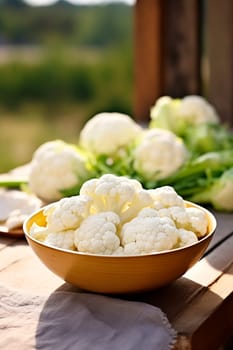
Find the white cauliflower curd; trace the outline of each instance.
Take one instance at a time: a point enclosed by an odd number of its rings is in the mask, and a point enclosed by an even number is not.
[[[184,209],[184,202],[181,196],[178,195],[174,189],[170,186],[163,186],[158,188],[149,190],[148,191],[150,195],[153,199],[153,207],[157,209],[161,209],[171,207],[183,207]]]
[[[132,141],[138,137],[142,130],[140,126],[131,118],[127,114],[115,113],[111,113],[100,113],[91,118],[84,126],[80,134],[80,144],[81,146],[94,154],[99,155],[103,154],[106,155],[112,155],[128,145]]]
[[[89,216],[80,226],[75,232],[75,237],[74,241],[75,245],[80,252],[85,252],[97,254],[110,255],[116,253],[120,246],[120,240],[117,234],[117,227],[120,223],[120,219],[116,213],[112,212],[104,212]]]
[[[168,217],[172,219],[178,229],[182,229],[194,232],[196,237],[200,238],[206,235],[208,228],[208,221],[205,212],[195,207],[186,207],[183,199],[176,192],[171,186],[162,186],[164,187],[157,188],[153,190],[148,190],[153,199],[153,206],[157,211],[158,216],[163,217]]]
[[[169,130],[182,137],[187,145],[187,141],[191,141],[192,136],[197,137],[193,131],[195,131],[199,134],[200,130],[205,130],[205,126],[216,125],[220,125],[220,119],[215,109],[206,99],[201,96],[195,95],[189,95],[182,98],[172,98],[169,96],[163,96],[156,100],[154,106],[152,106],[150,113],[151,120],[149,124],[150,128],[160,128]],[[209,128],[206,129],[211,133],[215,129]],[[191,127],[190,134],[187,133]],[[199,129],[200,126],[203,126],[203,129]]]
[[[124,224],[121,231],[120,235],[125,254],[130,255],[147,254],[153,252],[155,252],[172,249],[176,244],[178,239],[178,233],[176,227],[174,223],[170,218],[166,217],[158,217],[156,211],[153,213],[151,208],[146,214],[145,209],[141,216],[140,214],[129,222]]]
[[[198,238],[205,236],[206,234],[207,229],[208,225],[208,221],[204,211],[202,211],[197,208],[190,208],[192,207],[188,208],[187,207],[186,211],[188,215],[188,221],[187,226],[189,229],[190,230],[195,232]]]
[[[140,140],[138,144],[134,150],[134,168],[144,179],[149,180],[155,180],[162,179],[174,173],[183,165],[187,158],[188,153],[186,148],[182,140],[178,138],[175,134],[167,130],[157,128],[149,130],[144,131]]]
[[[81,155],[75,147],[60,140],[58,140],[43,143],[35,152],[32,158],[29,176],[29,187],[34,194],[46,202],[51,202],[62,198],[61,191],[70,188],[87,179],[89,175],[85,162],[85,158]]]
[[[178,242],[177,247],[183,247],[194,243],[198,241],[198,239],[194,232],[187,230],[181,228],[181,229],[178,230]]]
[[[206,123],[218,123],[219,121],[219,117],[215,109],[214,108],[207,100],[200,96],[194,95],[189,95],[180,100],[180,103],[178,111],[179,116],[184,120],[191,123],[191,124],[196,125]]]
[[[85,196],[72,196],[72,197],[60,199],[59,206],[55,205],[49,206],[44,212],[46,216],[47,220],[47,227],[49,231],[58,232],[71,229],[75,229],[82,221],[82,220],[88,216],[90,211],[91,199]]]
[[[117,176],[110,174],[106,174],[98,179],[94,179],[90,180],[83,184],[80,190],[80,195],[85,195],[91,197],[93,200],[91,207],[91,213],[96,214],[105,211],[113,211],[119,215],[122,222],[132,219],[141,209],[147,206],[152,205],[152,199],[148,191],[144,190],[141,185],[137,180],[121,176]]]
[[[49,245],[70,250],[74,250],[85,253],[103,255],[139,255],[179,248],[194,243],[208,233],[208,222],[205,211],[195,207],[187,207],[184,201],[175,191],[172,187],[166,186],[151,190],[145,190],[137,180],[110,174],[106,174],[98,178],[88,180],[82,186],[79,195],[68,198],[64,198],[44,208],[45,226],[33,224],[30,231],[32,237]]]
[[[74,240],[74,231],[72,230],[66,230],[68,231],[60,232],[54,232],[48,233],[47,237],[45,238],[44,243],[45,243],[51,246],[55,246],[59,248],[71,250],[73,250],[75,249]]]

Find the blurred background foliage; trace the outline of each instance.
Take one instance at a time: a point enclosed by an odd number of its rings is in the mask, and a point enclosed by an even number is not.
[[[0,121],[1,125],[0,144],[0,172],[7,171],[14,167],[30,161],[33,151],[42,143],[55,138],[60,138],[68,142],[77,142],[80,129],[86,121],[96,113],[106,111],[117,111],[132,115],[133,55],[133,8],[122,3],[94,6],[77,6],[61,1],[50,7],[31,7],[19,0],[0,0]]]

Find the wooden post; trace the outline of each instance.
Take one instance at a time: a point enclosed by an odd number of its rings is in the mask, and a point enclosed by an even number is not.
[[[206,36],[207,52],[206,57],[209,70],[209,75],[207,83],[207,97],[211,103],[215,106],[222,120],[233,126],[233,0],[207,0],[206,13]]]
[[[164,45],[163,59],[164,63],[163,92],[165,94],[174,97],[182,97],[191,94],[199,94],[201,89],[200,84],[200,66],[201,59],[200,55],[201,43],[201,36],[200,5],[198,0],[164,0],[164,25],[163,29]]]
[[[149,118],[150,108],[158,97],[162,95],[170,95],[173,97],[180,97],[190,94],[196,94],[200,93],[200,45],[199,0],[137,0],[135,7],[135,85],[134,117],[138,122],[146,122]]]
[[[135,7],[135,26],[134,30],[135,40],[135,51],[134,55],[135,63],[135,83],[134,106],[134,117],[139,122],[146,122],[149,118],[150,107],[154,104],[155,100],[161,95],[162,83],[161,84],[162,61],[162,52],[161,48],[162,44],[162,0],[137,0]]]

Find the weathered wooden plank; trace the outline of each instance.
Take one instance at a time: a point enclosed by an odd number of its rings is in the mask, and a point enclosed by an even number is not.
[[[166,313],[171,323],[177,314],[181,312],[200,294],[201,294],[218,279],[220,278],[233,262],[233,257],[232,253],[233,249],[233,235],[226,241],[220,245],[205,258],[196,263],[185,275],[168,286],[156,291],[133,297],[135,299],[139,298],[140,300],[159,307]],[[174,304],[174,294],[176,297],[176,301]],[[233,286],[230,287],[233,291]]]
[[[213,283],[223,272],[225,268],[229,265],[229,261],[232,261],[233,236],[215,250],[206,258],[197,263],[194,267],[189,270],[187,274],[170,285],[160,290],[154,292],[141,295],[132,296],[131,299],[138,299],[159,306],[167,313],[168,317],[172,320],[179,311],[206,288],[204,287]],[[49,291],[49,287],[53,286],[54,281],[62,284],[62,280],[58,279],[45,267],[41,263],[28,246],[19,240],[18,243],[13,246],[5,248],[0,254],[1,266],[0,279],[6,283],[19,288],[24,288],[27,284],[27,289],[38,290],[43,286],[43,291]],[[179,299],[174,304],[173,299],[173,295],[177,295]]]
[[[0,271],[0,279],[1,283],[8,287],[20,290],[34,293],[38,295],[49,294],[64,283],[60,278],[53,274],[50,270],[46,268],[33,252],[31,248],[25,243],[24,244],[20,243],[5,249],[0,253],[1,266]]]
[[[147,121],[149,117],[150,108],[158,97],[164,94],[170,95],[174,97],[200,93],[201,88],[200,83],[200,71],[201,63],[200,47],[201,43],[200,38],[200,8],[198,0],[178,0],[167,0],[163,1],[159,0],[137,0],[135,7],[135,50],[134,54],[135,58],[135,99],[134,103],[136,120],[140,122]]]
[[[167,315],[173,326],[182,333],[182,347],[179,343],[180,350],[190,343],[198,349],[214,349],[214,347],[208,347],[210,340],[207,338],[204,343],[206,347],[197,347],[199,339],[203,338],[210,326],[215,328],[217,323],[223,319],[222,312],[229,312],[229,319],[232,311],[232,299],[229,293],[231,293],[233,288],[232,273],[233,266],[227,268],[232,261],[233,235],[225,241],[209,254],[206,258],[195,265],[187,274],[170,285],[154,292],[141,295],[137,295],[127,298],[133,300],[143,301],[160,307]],[[40,294],[49,294],[57,288],[63,285],[63,281],[57,277],[44,266],[35,255],[29,246],[24,242],[18,239],[18,243],[4,248],[0,253],[0,260],[4,263],[0,272],[0,282],[9,287],[16,288],[20,290]],[[229,329],[231,325],[227,323],[226,326],[220,328],[217,334],[217,342],[225,340],[229,333]],[[180,324],[184,321],[184,327]],[[176,296],[176,300],[174,303],[174,296]],[[193,319],[194,324],[189,319]]]
[[[206,87],[207,97],[211,103],[215,106],[220,115],[222,120],[233,126],[233,0],[224,0],[220,1],[216,0],[206,0],[206,59],[208,67],[207,85]]]
[[[232,311],[233,313],[233,292],[227,298],[223,300],[218,308],[204,324],[199,329],[192,337],[192,349],[197,350],[213,349],[219,350],[220,346],[226,350],[232,349],[232,347],[225,348],[225,345],[229,338],[233,336]],[[210,332],[211,329],[214,332]],[[206,338],[206,334],[208,335]]]
[[[177,341],[173,350],[204,350],[208,349],[215,350],[224,349],[228,350],[232,349],[232,342],[228,345],[228,341],[233,336],[232,331],[232,316],[233,294],[232,294],[222,302],[221,307],[218,308],[217,312],[214,312],[206,323],[205,321],[202,328],[201,326],[194,334],[185,334],[179,333]]]
[[[17,241],[17,239],[9,237],[4,236],[4,234],[2,237],[0,233],[0,235],[0,251],[6,247],[12,244]]]
[[[207,252],[220,242],[231,233],[233,232],[233,217],[232,213],[222,213],[214,211],[212,211],[215,217],[217,222],[217,226],[216,231],[210,244],[207,250]]]
[[[0,259],[1,263],[0,268],[0,273],[9,266],[24,258],[29,252],[26,242],[22,242],[21,240],[17,240],[17,241],[12,243],[12,244],[5,247],[0,253]]]
[[[163,2],[164,8],[164,32],[163,36],[164,40],[163,65],[164,74],[163,89],[164,94],[176,97],[182,97],[189,94],[200,94],[200,69],[201,65],[200,52],[201,47],[200,32],[201,25],[200,20],[200,10],[199,1],[195,0],[178,0],[166,0]]]
[[[213,313],[214,309],[221,303],[223,299],[227,298],[232,292],[233,286],[233,263],[231,265],[221,277],[211,286],[210,285],[208,289],[206,288],[204,293],[202,293],[191,302],[176,318],[173,322],[179,330],[181,326],[184,333],[185,332],[192,334],[194,329],[198,328],[203,322],[204,317],[206,319]],[[191,314],[193,315],[190,318],[186,315]]]
[[[154,102],[161,94],[161,88],[162,56],[161,47],[163,39],[162,28],[162,0],[137,0],[135,6],[135,28],[134,32],[135,48],[134,57],[135,63],[135,76],[134,111],[135,119],[139,122],[144,122],[148,121],[150,108],[154,103]]]
[[[230,237],[220,245],[213,250],[212,252],[202,259],[187,272],[184,276],[190,279],[195,282],[200,284],[204,286],[210,286],[214,281],[218,279],[221,275],[229,266],[233,261],[233,235]]]
[[[173,350],[191,350],[191,345],[189,337],[185,336],[186,335],[179,334],[177,338],[177,340],[173,348]]]
[[[158,307],[162,309],[166,314],[169,320],[172,321],[180,310],[184,309],[186,304],[187,304],[197,295],[205,288],[201,285],[185,277],[181,277],[169,285],[151,293],[147,293],[128,297],[128,299],[141,301]],[[174,300],[174,295],[175,297],[175,303]]]
[[[191,346],[190,348],[194,350],[218,349],[220,345],[223,345],[224,341],[231,336],[233,329],[233,321],[232,317],[233,307],[233,263],[212,286],[208,288],[191,302],[173,321],[172,323],[176,330],[184,336],[190,342]],[[224,325],[224,327],[220,327],[220,324]]]

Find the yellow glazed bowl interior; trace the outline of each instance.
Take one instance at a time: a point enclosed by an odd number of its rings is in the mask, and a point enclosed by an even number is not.
[[[29,233],[31,225],[35,223],[41,226],[45,226],[45,218],[43,214],[43,208],[35,213],[28,217],[24,224],[24,232],[28,243],[39,258],[49,269],[65,281],[85,290],[100,293],[124,293],[141,292],[156,289],[169,283],[183,275],[189,268],[201,258],[208,246],[216,228],[216,221],[214,216],[207,210],[193,203],[186,202],[187,206],[197,207],[206,213],[208,220],[208,234],[203,238],[194,244],[184,247],[167,251],[152,253],[147,255],[133,256],[104,256],[87,254],[75,251],[71,251],[49,246],[31,237]]]

